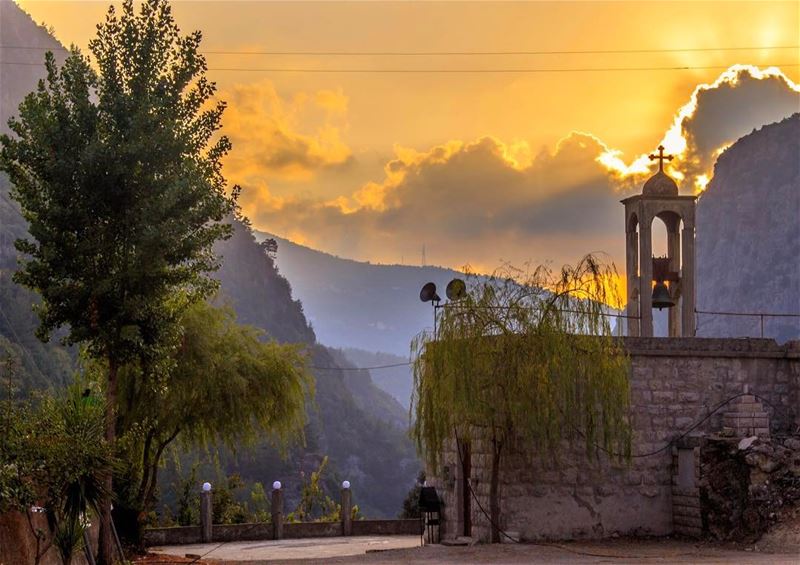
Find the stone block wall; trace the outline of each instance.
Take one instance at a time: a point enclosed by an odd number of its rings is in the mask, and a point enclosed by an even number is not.
[[[631,462],[615,460],[598,451],[596,458],[588,456],[584,444],[565,445],[557,461],[524,445],[511,446],[503,454],[500,476],[500,528],[530,540],[596,538],[617,534],[666,535],[675,532],[673,513],[673,447],[666,445],[729,398],[747,391],[765,400],[764,412],[769,415],[773,433],[791,430],[800,424],[800,341],[779,345],[772,340],[748,339],[654,338],[622,338],[631,358],[631,413],[634,436]],[[489,540],[490,525],[479,504],[489,513],[489,488],[491,472],[491,445],[478,439],[470,445],[471,483],[476,501],[461,480],[461,463],[453,441],[444,449],[443,458],[449,479],[429,475],[445,501],[443,536],[464,535],[464,498],[470,498],[472,535],[482,540]],[[723,428],[724,406],[695,431],[708,432]]]

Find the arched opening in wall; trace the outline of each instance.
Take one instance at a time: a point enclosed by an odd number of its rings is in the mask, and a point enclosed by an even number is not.
[[[654,219],[651,227],[652,249],[652,253],[654,257],[661,257],[667,255],[667,226],[664,219],[659,215]]]
[[[671,274],[680,272],[681,264],[681,229],[682,219],[679,214],[672,211],[662,211],[656,215],[658,222],[654,220],[652,230],[652,241],[653,257],[669,257],[669,264],[666,275],[665,282],[675,303],[672,308],[665,308],[653,311],[653,335],[658,337],[679,336],[681,327],[676,282]]]
[[[668,220],[659,214],[653,221],[651,227],[651,237],[652,253],[653,257],[663,257],[668,255],[668,229],[667,224]],[[669,309],[665,309],[660,310],[656,309],[653,310],[653,337],[669,337]]]

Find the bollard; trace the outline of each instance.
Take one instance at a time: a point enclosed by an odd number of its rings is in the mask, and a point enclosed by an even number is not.
[[[283,538],[283,496],[281,488],[281,484],[278,480],[273,483],[271,513],[273,532],[273,539],[278,540]]]
[[[203,484],[201,495],[200,521],[201,523],[201,538],[202,542],[207,543],[212,541],[212,520],[213,516],[212,509],[212,499],[211,484],[207,482]]]
[[[349,481],[344,481],[342,484],[341,497],[341,508],[342,536],[352,536],[352,495]]]

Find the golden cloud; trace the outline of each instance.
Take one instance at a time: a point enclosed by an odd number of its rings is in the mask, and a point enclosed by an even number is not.
[[[225,161],[226,176],[233,182],[246,186],[258,184],[270,178],[309,180],[321,169],[342,166],[352,160],[352,152],[342,138],[342,132],[346,125],[347,97],[340,91],[322,90],[312,94],[300,93],[288,100],[281,97],[269,81],[244,85],[240,84],[230,87],[220,93],[220,97],[228,102],[228,107],[223,116],[223,130],[233,143],[233,149]],[[320,119],[320,123],[306,132],[303,127],[309,116]]]
[[[383,178],[364,183],[347,195],[327,199],[305,195],[277,198],[270,194],[264,180],[254,184],[256,194],[244,201],[245,211],[258,228],[297,240],[317,248],[356,259],[391,262],[419,256],[423,244],[430,262],[456,267],[466,264],[491,267],[504,260],[519,264],[529,260],[573,262],[588,252],[605,251],[619,266],[623,255],[620,198],[637,190],[655,167],[644,154],[626,164],[621,154],[590,133],[574,131],[559,141],[554,149],[535,152],[523,141],[505,142],[489,135],[472,141],[453,140],[422,150],[398,146],[384,167]],[[737,66],[723,73],[715,83],[698,86],[689,101],[677,110],[673,124],[660,141],[677,155],[669,170],[687,192],[706,185],[711,177],[714,160],[731,143],[754,128],[780,119],[797,110],[800,89],[776,70]],[[328,163],[342,164],[349,152],[321,151],[337,147],[340,137],[326,143],[320,128],[305,153],[324,152]],[[344,106],[341,97],[322,95],[324,116],[340,115]],[[262,145],[283,137],[306,139],[286,129],[291,120],[278,119],[282,135],[260,139]],[[320,105],[316,96],[304,98],[303,104]],[[279,116],[287,112],[278,104]]]

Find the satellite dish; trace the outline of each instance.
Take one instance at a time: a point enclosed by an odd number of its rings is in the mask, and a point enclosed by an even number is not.
[[[449,300],[453,301],[457,301],[465,297],[466,293],[466,286],[463,280],[456,278],[449,282],[446,288],[446,295]]]
[[[420,300],[424,302],[440,301],[440,298],[436,292],[436,285],[432,282],[427,282],[422,288],[420,292]]]

